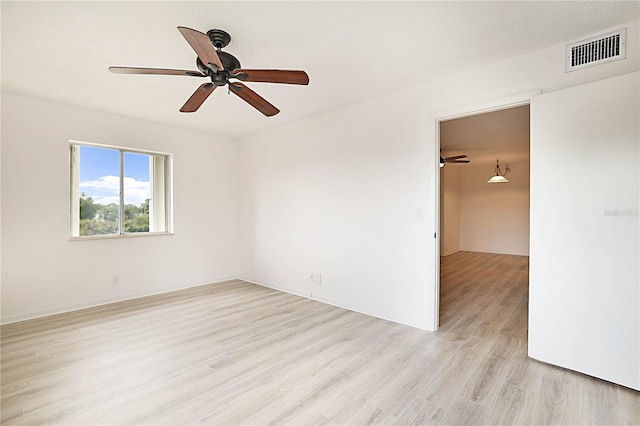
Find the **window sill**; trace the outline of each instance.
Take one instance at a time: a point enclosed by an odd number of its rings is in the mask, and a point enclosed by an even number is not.
[[[143,233],[128,233],[124,234],[102,235],[80,236],[69,236],[69,241],[85,241],[92,240],[115,239],[123,239],[143,237],[171,236],[176,234],[172,232],[145,232]]]

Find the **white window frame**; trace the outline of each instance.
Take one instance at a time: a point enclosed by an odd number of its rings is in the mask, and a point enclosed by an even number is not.
[[[171,154],[125,147],[69,140],[70,174],[70,240],[103,239],[141,237],[165,235],[173,235],[173,158]],[[78,160],[78,146],[83,146],[116,150],[119,152],[119,234],[87,235],[83,236],[79,234],[80,226],[80,192],[79,188],[80,164]],[[125,232],[124,173],[124,153],[144,154],[150,156],[151,160],[149,176],[152,192],[151,201],[164,196],[164,208],[153,208],[154,213],[149,215],[149,228],[154,229],[154,223],[164,222],[164,231],[134,232]],[[163,181],[163,185],[154,185],[159,180]]]

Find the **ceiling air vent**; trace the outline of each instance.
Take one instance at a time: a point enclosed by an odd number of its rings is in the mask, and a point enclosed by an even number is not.
[[[566,52],[566,71],[568,72],[599,64],[626,58],[626,28],[617,31],[578,42],[567,45]]]

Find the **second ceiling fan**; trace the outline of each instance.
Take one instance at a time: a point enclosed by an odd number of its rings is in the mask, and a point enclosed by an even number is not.
[[[257,69],[242,69],[240,63],[233,55],[221,50],[231,42],[231,36],[223,30],[215,29],[209,31],[205,34],[193,29],[179,26],[178,29],[197,55],[196,64],[199,71],[191,70],[127,67],[119,67],[113,66],[108,69],[114,73],[123,74],[172,75],[198,77],[209,77],[211,82],[201,84],[182,107],[180,112],[195,112],[216,88],[220,86],[228,85],[230,91],[248,103],[266,116],[272,116],[278,113],[279,109],[274,106],[240,81],[304,85],[308,85],[309,79],[305,71],[297,70]]]
[[[444,158],[440,155],[440,167],[444,167],[445,163],[468,163],[471,161],[466,159],[468,157],[465,155],[455,155],[457,156],[453,156]]]

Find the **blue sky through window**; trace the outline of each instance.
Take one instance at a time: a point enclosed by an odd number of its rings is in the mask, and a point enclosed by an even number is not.
[[[119,153],[117,150],[102,148],[98,148],[86,146],[79,146],[81,163],[80,172],[80,182],[95,180],[103,176],[119,174],[118,164],[119,158]]]
[[[119,203],[119,150],[113,149],[80,145],[80,174],[79,191],[92,198],[96,203],[103,204]],[[125,204],[131,204],[140,205],[150,197],[149,186],[149,155],[125,152],[124,156],[125,170],[124,176]]]

